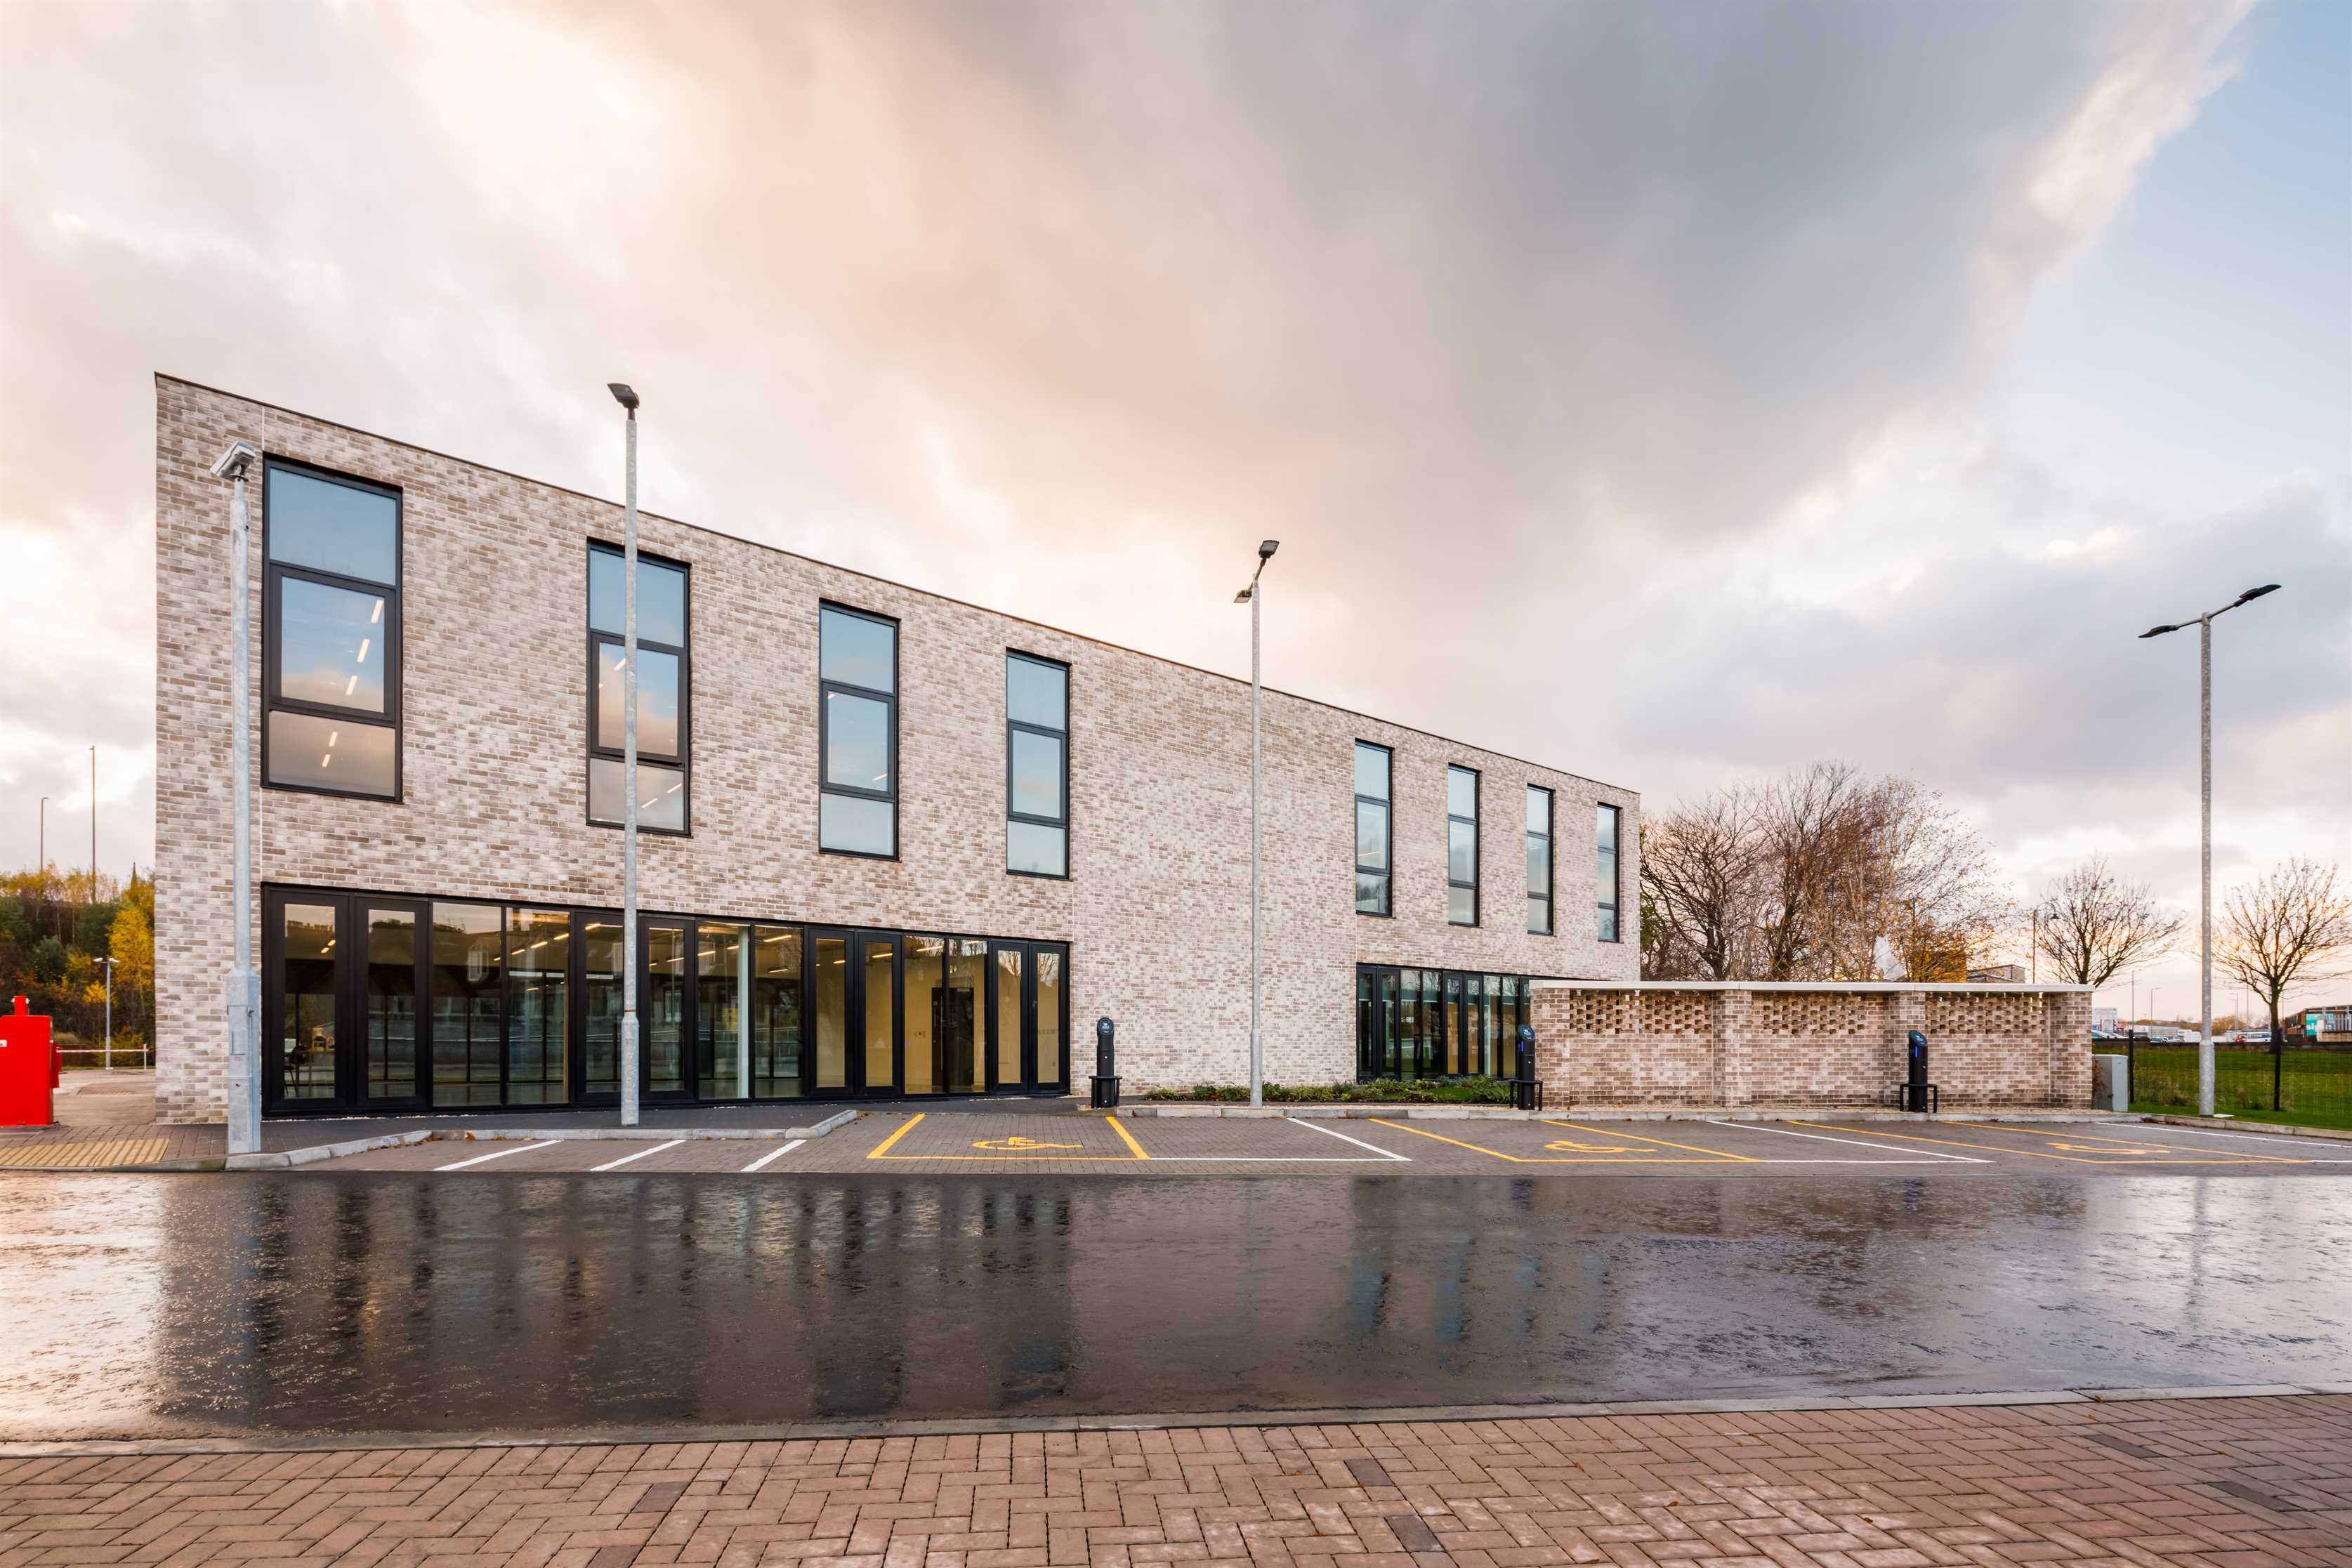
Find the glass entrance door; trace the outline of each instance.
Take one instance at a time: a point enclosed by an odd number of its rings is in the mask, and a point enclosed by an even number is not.
[[[263,900],[264,1005],[260,1047],[265,1107],[273,1112],[410,1109],[425,1103],[422,1026],[426,970],[425,907],[421,902],[356,895],[266,892]]]

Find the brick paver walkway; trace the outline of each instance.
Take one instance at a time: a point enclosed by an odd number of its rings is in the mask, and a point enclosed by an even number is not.
[[[646,1444],[0,1458],[0,1568],[47,1563],[461,1564],[612,1568],[636,1563],[794,1563],[802,1568],[1134,1568],[1166,1563],[1238,1568],[1531,1568],[1547,1563],[1711,1563],[1854,1568],[2038,1563],[2352,1563],[2352,1396],[2064,1404]]]

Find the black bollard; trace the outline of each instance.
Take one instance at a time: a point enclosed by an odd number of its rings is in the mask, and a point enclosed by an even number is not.
[[[1115,1060],[1115,1023],[1106,1015],[1098,1019],[1096,1025],[1097,1051],[1096,1071],[1092,1080],[1092,1104],[1095,1109],[1110,1109],[1118,1106],[1120,1080],[1117,1074]]]

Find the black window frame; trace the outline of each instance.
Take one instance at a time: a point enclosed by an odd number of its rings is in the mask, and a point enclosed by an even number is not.
[[[1598,862],[1601,851],[1599,835],[1598,812],[1608,812],[1611,821],[1610,880],[1605,891],[1608,896],[1597,898],[1595,936],[1597,941],[1612,944],[1624,941],[1624,924],[1622,918],[1622,853],[1623,811],[1622,807],[1606,801],[1597,802],[1595,850],[1596,855],[1596,881],[1598,884]],[[1599,916],[1604,911],[1610,917],[1614,934],[1604,936],[1600,935]]]
[[[1069,881],[1072,873],[1071,749],[1072,667],[1068,663],[1007,646],[1004,764],[1006,836],[1006,874],[1041,879]],[[1013,733],[1025,732],[1060,741],[1060,793],[1061,813],[1057,820],[1013,810]],[[1063,678],[1063,727],[1059,731],[1012,718],[1010,691],[1011,664],[1015,659],[1060,671]],[[1057,873],[1016,869],[1011,865],[1010,823],[1057,828],[1062,831],[1064,871]]]
[[[682,774],[685,799],[681,829],[649,827],[640,819],[639,832],[682,838],[692,837],[691,654],[693,573],[689,563],[639,549],[639,565],[648,563],[679,571],[683,579],[683,625],[688,643],[678,647],[639,635],[639,650],[673,654],[678,659],[678,751],[675,756],[648,753],[640,744],[638,762],[675,768]],[[625,593],[625,548],[591,538],[583,581],[583,622],[587,634],[586,666],[586,747],[583,780],[592,773],[595,759],[625,762],[625,747],[599,745],[599,649],[604,644],[625,648],[626,634],[604,632],[594,624],[593,558],[601,551],[622,560]],[[626,823],[593,816],[592,788],[583,793],[583,820],[589,827],[624,831]]]
[[[902,857],[902,827],[900,807],[899,690],[903,688],[901,622],[898,618],[829,600],[818,601],[818,770],[819,807],[815,827],[818,853],[881,861],[897,861]],[[886,704],[887,722],[887,751],[890,789],[882,792],[829,783],[830,719],[828,695],[836,692]],[[824,677],[823,618],[827,610],[889,627],[892,642],[892,690],[887,693]],[[887,854],[825,846],[822,828],[823,797],[827,794],[887,801],[891,809],[891,850]]]
[[[1530,907],[1528,935],[1558,936],[1556,899],[1557,865],[1556,852],[1557,819],[1557,794],[1551,788],[1530,783],[1526,787],[1528,796],[1539,794],[1544,797],[1545,832],[1538,833],[1530,827],[1526,831],[1529,844],[1539,839],[1543,845],[1545,878],[1545,892],[1540,895],[1545,924],[1539,930],[1533,922],[1533,905],[1539,901],[1531,886],[1528,895]]]
[[[1381,885],[1381,907],[1376,910],[1365,909],[1350,889],[1356,915],[1377,918],[1393,918],[1394,909],[1393,891],[1395,817],[1393,805],[1395,760],[1392,747],[1359,738],[1354,741],[1350,755],[1352,782],[1357,750],[1368,749],[1381,752],[1387,759],[1388,795],[1379,799],[1354,792],[1350,831],[1354,834],[1353,868],[1354,876],[1378,875]],[[1374,868],[1363,862],[1360,813],[1365,805],[1379,805],[1387,820],[1387,859],[1384,864]]]
[[[1445,861],[1448,894],[1448,925],[1464,928],[1479,928],[1483,920],[1482,887],[1483,837],[1479,824],[1483,808],[1483,779],[1479,770],[1461,765],[1448,764],[1445,799],[1447,831]],[[1471,828],[1473,850],[1470,882],[1465,884],[1453,880],[1451,845],[1453,823],[1467,822]],[[1452,811],[1452,776],[1457,772],[1466,775],[1472,781],[1472,814],[1466,819]],[[1467,923],[1452,919],[1451,891],[1465,885],[1471,893],[1472,917]]]
[[[277,455],[264,455],[262,487],[262,700],[258,720],[261,740],[260,786],[264,789],[394,805],[404,804],[404,608],[402,590],[405,563],[404,495],[401,487]],[[386,599],[384,665],[385,706],[382,713],[283,697],[279,656],[280,584],[289,576],[332,589],[379,595]],[[275,516],[272,477],[279,469],[389,497],[394,506],[394,582],[385,584],[309,566],[277,561],[271,547]],[[392,794],[274,781],[271,769],[270,716],[278,711],[392,730],[394,770]]]

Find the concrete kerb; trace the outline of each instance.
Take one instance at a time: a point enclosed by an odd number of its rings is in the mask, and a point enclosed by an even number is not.
[[[839,1112],[808,1127],[779,1129],[647,1127],[510,1127],[425,1128],[292,1150],[229,1155],[222,1168],[234,1171],[290,1168],[315,1162],[436,1141],[803,1141],[820,1137],[856,1120],[863,1112],[856,1107]]]
[[[0,1458],[132,1455],[359,1451],[393,1448],[449,1449],[625,1446],[982,1434],[1160,1430],[1212,1427],[1292,1427],[1501,1421],[1617,1416],[2137,1403],[2149,1401],[2328,1396],[2352,1393],[2352,1385],[2324,1384],[1876,1394],[1809,1392],[1767,1396],[1416,1406],[1328,1407],[1248,1411],[826,1420],[749,1424],[585,1427],[563,1430],[466,1434],[372,1432],[0,1441]]]
[[[2127,1122],[2148,1119],[2129,1113],[2080,1109],[1958,1109],[1930,1114],[1865,1106],[1832,1107],[1810,1106],[1711,1108],[1570,1107],[1530,1112],[1498,1106],[1461,1104],[1287,1103],[1254,1107],[1238,1104],[1160,1103],[1119,1106],[1112,1113],[1123,1117],[1266,1119],[1550,1120],[1568,1118],[1589,1122],[1772,1122],[1790,1119],[1832,1117],[1843,1121],[1939,1123]]]
[[[2267,1123],[2231,1118],[2207,1118],[2184,1115],[2138,1113],[2128,1118],[2139,1122],[2220,1133],[2241,1132],[2262,1134],[2312,1137],[2352,1142],[2352,1129],[2346,1129]]]

